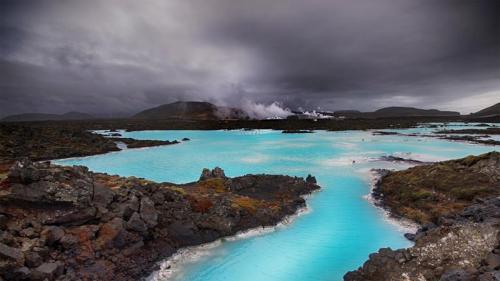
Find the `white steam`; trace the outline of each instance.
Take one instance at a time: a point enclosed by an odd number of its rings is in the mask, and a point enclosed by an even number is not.
[[[263,104],[254,102],[249,100],[244,100],[241,106],[242,110],[246,112],[250,118],[257,119],[280,119],[285,118],[293,114],[289,108],[285,108],[282,104],[276,101],[268,105]]]

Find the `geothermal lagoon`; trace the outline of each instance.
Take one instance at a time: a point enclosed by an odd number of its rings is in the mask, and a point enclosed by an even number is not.
[[[484,153],[492,150],[491,146],[449,141],[435,138],[388,135],[372,135],[372,131],[343,131],[339,132],[317,131],[311,134],[286,134],[272,130],[221,130],[216,131],[147,131],[121,132],[123,137],[139,139],[158,140],[191,139],[176,145],[124,150],[95,156],[59,160],[54,162],[64,165],[83,165],[94,171],[120,175],[141,177],[160,182],[186,183],[197,180],[203,168],[221,167],[229,177],[247,174],[282,174],[305,177],[310,174],[316,177],[322,189],[307,198],[308,208],[300,215],[273,229],[256,230],[207,245],[183,251],[164,265],[162,270],[153,274],[150,279],[159,280],[219,281],[223,280],[296,281],[327,280],[340,280],[347,271],[357,269],[367,258],[369,254],[383,247],[399,248],[412,246],[411,242],[404,238],[403,233],[414,230],[412,225],[389,218],[386,213],[371,202],[369,195],[373,179],[371,168],[405,169],[412,165],[382,161],[381,157],[390,155],[425,161],[439,161]],[[391,130],[405,133],[428,133],[435,129],[423,127],[404,130]],[[451,124],[451,129],[470,128],[475,126],[460,124]]]

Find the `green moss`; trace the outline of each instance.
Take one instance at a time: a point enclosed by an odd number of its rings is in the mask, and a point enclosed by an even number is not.
[[[490,189],[486,187],[458,187],[460,188],[455,188],[451,190],[451,195],[460,200],[465,200],[469,201],[474,199],[474,198],[482,195],[487,193],[491,190]]]
[[[476,167],[479,162],[498,157],[498,153],[489,153],[478,156],[471,156],[461,159],[414,167],[406,170],[393,172],[383,178],[380,190],[384,195],[385,201],[391,209],[397,210],[399,214],[419,222],[432,221],[443,215],[457,213],[472,202],[476,198],[500,195],[498,184],[495,178],[479,172]],[[491,165],[491,161],[485,164]]]
[[[430,219],[428,215],[420,210],[406,207],[402,209],[402,213],[405,217],[415,221],[419,223],[426,223],[430,221]]]
[[[411,194],[411,199],[414,200],[422,200],[429,199],[433,197],[433,193],[429,191],[425,190],[418,190],[412,193]]]

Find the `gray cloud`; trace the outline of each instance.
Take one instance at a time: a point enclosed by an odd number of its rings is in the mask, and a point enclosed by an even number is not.
[[[79,110],[94,113],[132,113],[147,107],[176,100],[204,100],[233,106],[246,105],[252,102],[272,103],[277,100],[290,107],[337,109],[355,108],[366,110],[395,104],[425,107],[457,107],[457,101],[472,97],[490,95],[491,103],[496,103],[495,94],[500,88],[500,3],[495,0],[355,0],[310,0],[246,1],[224,0],[71,1],[49,0],[31,1],[7,1],[0,2],[0,115],[24,112],[61,112]],[[484,105],[472,102],[457,109],[467,112]]]

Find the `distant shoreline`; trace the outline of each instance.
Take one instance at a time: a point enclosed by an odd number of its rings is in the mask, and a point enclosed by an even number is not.
[[[413,128],[424,123],[455,122],[464,121],[456,118],[437,118],[433,117],[421,118],[415,117],[411,118],[359,119],[348,119],[342,120],[324,119],[312,120],[308,119],[256,120],[191,121],[183,120],[144,120],[126,119],[104,120],[58,121],[23,122],[0,122],[0,147],[4,148],[0,153],[0,164],[11,163],[15,160],[19,160],[26,157],[36,161],[88,156],[102,154],[120,150],[116,145],[115,141],[120,139],[109,138],[90,132],[97,130],[109,130],[111,134],[118,129],[128,131],[163,130],[244,130],[267,129],[286,131],[311,131],[318,130],[335,131],[401,129]],[[176,140],[168,141],[159,141],[124,139],[129,148],[148,147],[162,145],[177,144]],[[470,141],[470,139],[463,139],[463,141]]]

